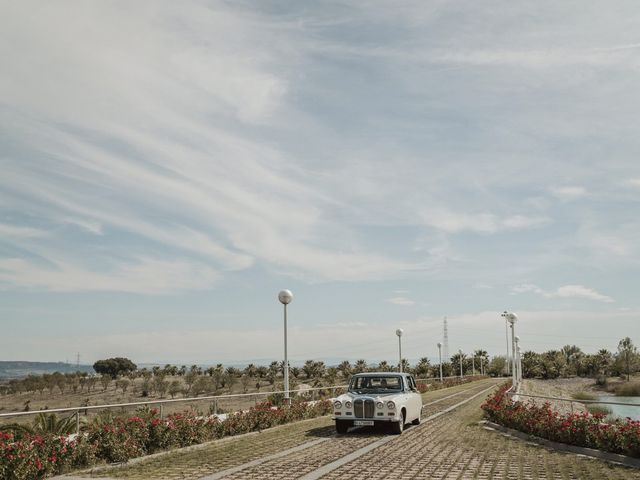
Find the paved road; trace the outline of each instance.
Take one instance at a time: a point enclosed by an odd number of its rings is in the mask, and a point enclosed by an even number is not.
[[[427,398],[423,412],[423,424],[406,429],[400,437],[365,428],[353,429],[346,435],[336,436],[328,419],[319,419],[269,432],[228,442],[227,447],[215,445],[216,450],[206,449],[192,453],[177,453],[149,462],[102,474],[132,479],[156,478],[217,480],[222,479],[408,479],[421,478],[536,479],[540,478],[567,479],[640,479],[640,471],[608,464],[601,461],[564,453],[555,452],[482,429],[477,423],[481,416],[480,405],[496,383],[492,381],[484,381],[445,391],[434,392]]]

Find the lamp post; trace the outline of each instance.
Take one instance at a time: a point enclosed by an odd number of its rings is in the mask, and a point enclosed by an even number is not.
[[[509,374],[510,372],[510,364],[509,345],[508,324],[508,320],[507,316],[509,312],[505,311],[500,315],[505,318],[505,327],[506,349],[506,355],[505,359],[506,369],[506,373]]]
[[[402,359],[401,342],[401,338],[403,334],[403,329],[399,328],[396,331],[396,335],[398,336],[399,354],[399,372],[401,373],[403,372]]]
[[[517,316],[513,313],[504,311],[503,315],[507,320],[511,328],[511,345],[512,349],[511,354],[512,363],[511,367],[512,373],[512,384],[515,386],[517,383],[516,369],[515,346],[515,324],[517,321]]]
[[[289,369],[287,349],[287,305],[292,302],[293,296],[291,291],[286,289],[279,292],[278,297],[279,301],[284,305],[284,364],[283,368],[284,372],[284,403],[288,405],[290,400],[289,393]]]
[[[475,376],[475,351],[474,354],[472,356],[472,375]]]
[[[462,355],[462,351],[463,350],[459,349],[459,354],[460,372],[460,377],[462,380],[463,376],[463,368]]]
[[[443,375],[442,356],[442,343],[440,342],[438,342],[437,347],[438,345],[439,355],[439,367],[440,377],[440,381],[443,382]]]
[[[520,345],[517,345],[518,368],[518,382],[522,382],[523,375],[522,370],[521,353],[521,349]]]
[[[519,356],[520,348],[519,344],[520,338],[517,334],[514,338],[515,342],[516,355],[515,357],[516,382],[519,383],[521,379],[520,364],[520,354]]]

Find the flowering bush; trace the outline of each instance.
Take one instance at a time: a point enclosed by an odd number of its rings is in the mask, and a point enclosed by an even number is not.
[[[328,414],[331,410],[331,403],[327,400],[313,403],[297,402],[288,407],[275,407],[268,402],[259,404],[247,411],[231,414],[222,422],[215,417],[199,416],[192,411],[170,415],[161,419],[156,409],[140,409],[132,417],[96,421],[73,440],[60,436],[46,436],[23,434],[18,437],[11,433],[0,432],[0,480],[23,480],[40,479],[75,468],[90,466],[98,460],[110,462],[122,462],[132,458],[162,450],[201,443],[225,436],[265,429],[277,425]]]
[[[599,449],[607,451],[636,457],[640,457],[640,421],[629,419],[617,419],[611,422],[604,422],[604,414],[586,412],[582,413],[562,414],[552,409],[550,404],[546,403],[541,406],[531,402],[526,403],[515,401],[506,393],[509,385],[505,385],[487,399],[482,407],[489,419],[501,425],[543,438],[554,441],[580,446]]]
[[[41,479],[56,473],[65,471],[72,466],[86,466],[95,462],[97,448],[84,437],[71,440],[61,436],[47,436],[24,434],[16,438],[13,434],[0,432],[0,479],[13,480]]]

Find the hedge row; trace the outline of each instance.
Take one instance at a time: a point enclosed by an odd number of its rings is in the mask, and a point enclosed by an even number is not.
[[[41,479],[77,468],[84,468],[103,462],[123,462],[129,459],[168,449],[188,446],[228,436],[260,430],[295,421],[325,415],[332,411],[329,400],[313,403],[295,403],[287,408],[277,408],[268,403],[259,404],[247,411],[230,414],[223,422],[214,417],[201,417],[190,411],[171,415],[163,419],[159,418],[157,409],[139,409],[134,416],[126,418],[115,418],[109,421],[98,420],[89,425],[85,431],[73,439],[52,435],[32,435],[25,433],[0,432],[0,480],[30,480]]]
[[[482,407],[489,419],[494,422],[541,438],[578,446],[599,449],[605,451],[636,457],[640,457],[640,421],[629,418],[604,421],[605,414],[584,412],[580,413],[561,414],[551,408],[551,404],[537,405],[532,402],[525,403],[513,400],[506,392],[509,385],[505,385],[487,399]]]

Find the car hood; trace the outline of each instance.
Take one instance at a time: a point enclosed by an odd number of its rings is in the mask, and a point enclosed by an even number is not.
[[[403,395],[403,393],[396,393],[374,394],[364,394],[346,393],[332,399],[332,401],[338,400],[343,403],[347,401],[353,402],[356,398],[370,398],[377,402],[378,401],[387,401],[392,400]]]

